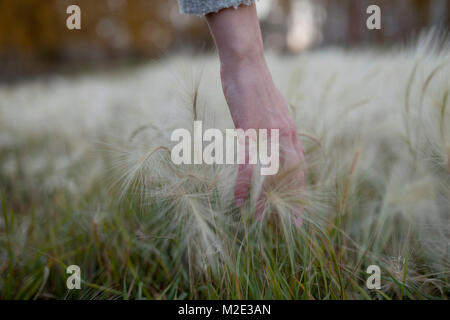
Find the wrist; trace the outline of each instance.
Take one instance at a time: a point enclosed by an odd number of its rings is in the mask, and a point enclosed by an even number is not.
[[[229,69],[237,67],[246,66],[265,67],[266,63],[262,46],[257,46],[245,44],[245,43],[241,45],[238,43],[219,51],[219,56],[222,67]]]

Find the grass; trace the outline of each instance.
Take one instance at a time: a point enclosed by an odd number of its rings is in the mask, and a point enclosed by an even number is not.
[[[2,299],[68,298],[99,299],[330,299],[353,299],[357,298],[378,299],[410,299],[445,298],[446,294],[439,279],[444,275],[428,274],[426,270],[408,279],[408,253],[423,250],[419,243],[414,243],[400,254],[407,260],[394,271],[390,261],[379,260],[369,253],[377,242],[374,235],[365,248],[355,243],[341,230],[355,223],[355,219],[336,217],[325,230],[309,225],[297,231],[288,242],[277,223],[251,228],[252,221],[241,221],[246,227],[247,234],[236,234],[233,239],[227,239],[227,254],[236,259],[232,266],[223,262],[214,270],[206,264],[201,270],[191,271],[195,247],[190,247],[188,251],[180,250],[180,243],[185,235],[181,233],[170,235],[147,232],[157,229],[160,222],[139,211],[139,205],[128,199],[114,215],[105,215],[98,220],[99,212],[86,214],[76,214],[80,207],[73,208],[73,199],[61,193],[50,198],[49,215],[42,217],[42,207],[32,209],[29,217],[13,218],[18,214],[2,200],[6,234],[6,247],[10,256],[2,263]],[[364,284],[367,278],[366,267],[373,262],[379,264],[384,275],[382,279],[383,289],[379,291],[368,290]],[[82,271],[82,290],[68,291],[65,286],[66,276],[65,270],[69,264],[78,264]],[[418,287],[416,283],[422,277],[427,280]],[[13,235],[21,237],[20,241],[10,241]]]
[[[114,78],[101,75],[74,79],[65,78],[0,88],[0,186],[1,202],[0,235],[0,299],[447,299],[449,295],[449,247],[450,166],[449,89],[449,50],[432,50],[435,39],[425,38],[414,48],[382,53],[364,52],[344,53],[332,50],[288,58],[268,55],[276,81],[285,92],[305,147],[309,168],[306,187],[300,196],[281,180],[268,193],[269,199],[265,220],[262,224],[253,219],[254,198],[261,181],[255,180],[248,204],[239,210],[233,205],[233,190],[236,168],[232,166],[173,166],[169,160],[170,132],[179,127],[191,128],[193,119],[204,120],[205,126],[225,128],[231,124],[221,92],[216,58],[175,57]],[[81,267],[82,290],[68,290],[66,267],[75,264]],[[299,229],[290,222],[290,207],[299,201],[305,206],[304,225]],[[381,289],[368,289],[366,284],[370,264],[381,268]],[[194,64],[194,73],[204,69],[201,77],[187,77],[182,65]]]

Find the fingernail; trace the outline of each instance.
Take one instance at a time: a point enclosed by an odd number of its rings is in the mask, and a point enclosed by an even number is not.
[[[294,223],[299,229],[302,226],[303,222],[302,216],[295,216],[294,219]]]
[[[257,215],[255,215],[255,220],[260,223],[264,222],[263,221],[263,215],[261,214]]]

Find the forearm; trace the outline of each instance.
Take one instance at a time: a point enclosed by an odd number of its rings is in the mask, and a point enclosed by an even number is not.
[[[221,66],[221,77],[224,94],[230,110],[231,116],[236,127],[244,130],[253,129],[274,129],[279,130],[280,164],[289,170],[299,165],[303,160],[303,149],[298,138],[296,127],[289,114],[286,101],[274,84],[265,60],[262,36],[256,10],[256,6],[253,4],[249,6],[241,5],[238,9],[230,8],[221,10],[216,13],[207,14],[206,19],[218,50]],[[253,168],[249,163],[240,164],[236,182],[235,193],[236,206],[241,206],[245,203],[252,182]],[[290,173],[287,183],[301,190],[304,184],[304,171],[296,169],[294,174]],[[261,192],[258,197],[255,210],[255,217],[262,217],[265,211],[265,193]],[[301,208],[293,204],[292,211],[294,221],[298,226],[301,222]],[[235,1],[241,3],[251,2],[242,0]]]
[[[243,5],[237,10],[233,8],[223,9],[217,13],[213,13],[206,15],[206,19],[218,50],[220,60],[223,67],[231,67],[230,64],[234,65],[244,61],[247,62],[265,64],[263,42],[255,5],[248,6]]]

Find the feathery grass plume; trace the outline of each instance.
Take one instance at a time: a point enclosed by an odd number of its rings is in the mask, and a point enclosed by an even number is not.
[[[205,128],[234,128],[221,89],[218,58],[177,56],[114,77],[100,74],[69,79],[64,77],[0,87],[0,191],[2,202],[0,220],[0,260],[0,298],[115,298],[180,299],[189,298],[222,299],[352,299],[449,298],[450,147],[450,47],[445,36],[431,31],[406,47],[381,51],[363,50],[349,52],[331,48],[289,57],[268,53],[268,61],[276,83],[288,99],[305,151],[309,171],[305,187],[300,191],[281,175],[263,189],[263,181],[255,174],[249,202],[242,208],[235,208],[233,196],[237,167],[232,165],[174,165],[170,160],[171,132],[177,128],[192,130],[193,120],[202,120]],[[78,263],[83,271],[83,293],[67,293],[65,266]],[[378,265],[382,271],[381,290],[369,290],[365,284],[369,265]],[[264,223],[257,222],[253,217],[256,199],[261,189],[267,196]],[[292,209],[297,204],[304,205],[303,226],[299,229],[292,224]],[[200,77],[181,71],[181,85],[174,85],[180,64],[190,64],[193,70],[205,70]],[[112,179],[114,193],[108,193],[108,179]]]

